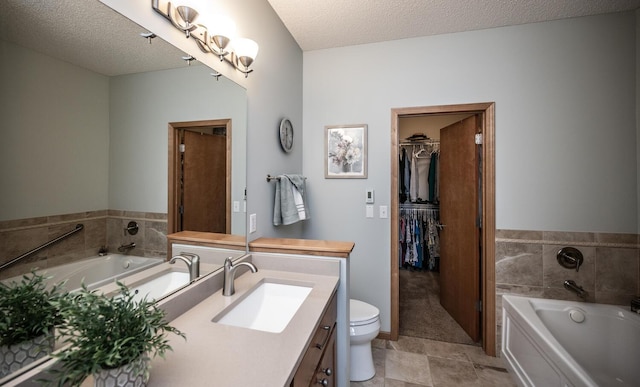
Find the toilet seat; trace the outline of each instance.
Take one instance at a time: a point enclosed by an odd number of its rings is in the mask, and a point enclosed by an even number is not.
[[[379,318],[379,309],[369,304],[359,300],[351,299],[350,302],[350,326],[361,326],[371,324],[376,322]]]

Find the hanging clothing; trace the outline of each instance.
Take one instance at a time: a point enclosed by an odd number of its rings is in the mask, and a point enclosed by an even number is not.
[[[411,202],[416,202],[418,198],[418,194],[419,176],[417,172],[417,160],[414,154],[411,159],[411,163],[410,188],[409,186],[410,192],[410,198]]]
[[[439,161],[439,152],[432,152],[429,167],[428,178],[429,188],[428,201],[434,203],[439,202],[437,194],[437,183],[438,179],[437,174],[438,170],[437,166]]]
[[[399,157],[399,199],[400,203],[405,203],[408,201],[412,203],[439,203],[439,176],[438,172],[439,148],[439,142],[430,140],[424,143],[406,144],[401,145],[401,149]]]
[[[399,168],[398,174],[399,176],[399,187],[400,203],[404,203],[407,200],[408,190],[406,189],[407,185],[405,182],[405,165],[407,162],[407,154],[406,149],[402,148],[400,153]]]
[[[439,269],[439,238],[437,226],[439,218],[439,210],[438,206],[427,204],[411,205],[400,206],[399,227],[399,263],[400,267],[438,271]]]
[[[418,177],[417,201],[424,202],[429,200],[430,184],[429,176],[431,157],[425,157],[423,158],[418,156],[416,159],[416,169]]]

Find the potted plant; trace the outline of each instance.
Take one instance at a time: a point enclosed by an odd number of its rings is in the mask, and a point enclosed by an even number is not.
[[[52,373],[56,375],[58,385],[79,385],[89,374],[94,376],[96,386],[109,385],[119,385],[123,378],[128,378],[131,383],[127,385],[145,386],[149,376],[149,360],[158,355],[164,357],[165,352],[171,349],[166,334],[173,333],[185,338],[183,333],[169,325],[164,318],[165,314],[153,301],[146,298],[136,301],[135,296],[126,286],[119,282],[120,294],[112,297],[104,295],[97,290],[89,291],[85,285],[76,292],[71,294],[62,303],[61,311],[65,321],[59,329],[64,343],[69,345],[64,349],[52,355],[60,359],[60,365]]]
[[[63,283],[59,283],[47,289],[47,277],[32,271],[30,275],[25,273],[20,281],[0,282],[0,378],[5,376],[40,358],[45,356],[52,352],[54,344],[54,328],[61,320],[58,304],[65,294],[62,290]]]

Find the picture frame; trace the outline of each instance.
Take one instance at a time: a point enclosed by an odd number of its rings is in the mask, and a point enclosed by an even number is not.
[[[324,159],[325,178],[367,178],[367,132],[368,128],[366,124],[358,124],[356,125],[345,125],[325,126]]]

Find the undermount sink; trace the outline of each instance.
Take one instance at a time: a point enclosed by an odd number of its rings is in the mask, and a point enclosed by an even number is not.
[[[308,286],[263,282],[237,303],[216,316],[212,321],[216,323],[275,333],[282,332],[310,293],[312,288]]]
[[[189,283],[190,279],[188,273],[177,271],[169,271],[139,285],[130,288],[131,293],[136,293],[135,300],[139,300],[146,296],[149,299],[156,300]]]

